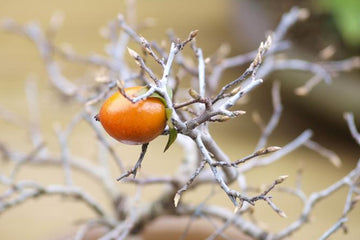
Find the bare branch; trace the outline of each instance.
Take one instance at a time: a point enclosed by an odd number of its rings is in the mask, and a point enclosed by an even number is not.
[[[227,91],[234,86],[235,86],[241,82],[243,82],[248,76],[252,75],[252,79],[251,83],[246,86],[247,88],[251,89],[255,86],[252,87],[248,85],[252,84],[250,85],[256,85],[253,83],[257,83],[259,84],[263,81],[254,81],[255,75],[262,62],[262,59],[265,54],[270,47],[271,45],[271,37],[269,36],[266,41],[265,43],[261,43],[256,56],[255,57],[253,61],[250,65],[241,76],[221,88],[220,92],[214,97],[213,102],[214,103],[223,98],[224,93]],[[239,94],[236,99],[236,100],[240,98],[244,93],[243,94]],[[234,102],[235,99],[231,100]]]
[[[247,162],[247,161],[259,156],[275,152],[281,149],[281,148],[276,146],[273,146],[262,149],[261,149],[243,158],[230,163],[226,162],[216,162],[212,163],[212,166],[226,166],[231,167],[229,166],[235,167],[240,164]]]
[[[144,61],[140,56],[139,54],[138,54],[133,50],[129,48],[128,47],[128,51],[131,57],[133,57],[138,66],[147,73],[152,80],[156,83],[159,81],[158,79],[149,67],[147,67]]]
[[[95,213],[101,217],[105,217],[108,215],[105,211],[90,195],[79,188],[74,186],[51,185],[44,187],[36,183],[33,183],[24,181],[22,182],[12,184],[13,189],[16,189],[17,192],[19,192],[19,195],[15,197],[10,200],[6,201],[0,203],[0,213],[10,208],[18,205],[32,198],[35,198],[44,195],[58,195],[73,198],[83,202],[91,208]]]
[[[138,160],[132,169],[123,174],[115,180],[119,181],[126,177],[127,177],[131,175],[135,178],[138,170],[141,168],[141,164],[146,153],[149,143],[146,143],[142,145],[142,148],[140,156]]]
[[[309,197],[304,206],[300,217],[295,221],[276,235],[275,239],[280,239],[284,238],[288,236],[300,228],[304,224],[308,221],[309,216],[315,205],[323,199],[329,196],[333,193],[338,190],[342,187],[346,185],[352,185],[354,180],[353,179],[359,178],[360,174],[360,159],[355,169],[353,170],[347,175],[327,188],[319,192],[312,193]]]
[[[316,204],[344,186],[348,186],[349,190],[342,214],[337,222],[322,236],[324,240],[341,228],[345,228],[348,214],[359,200],[360,161],[355,169],[342,179],[325,189],[307,196],[302,189],[302,169],[298,169],[295,187],[279,187],[288,175],[280,176],[265,188],[247,184],[246,172],[275,162],[303,145],[330,159],[335,166],[340,166],[340,160],[336,154],[311,140],[312,130],[307,130],[281,148],[274,146],[267,147],[270,136],[279,124],[282,108],[279,82],[275,82],[272,89],[273,113],[266,126],[259,117],[254,117],[262,132],[254,152],[233,162],[210,134],[209,122],[221,122],[243,115],[245,111],[232,109],[242,98],[264,82],[272,71],[287,69],[311,72],[314,76],[295,92],[305,94],[323,79],[327,84],[339,72],[360,68],[359,57],[330,62],[326,60],[335,52],[330,48],[322,53],[321,62],[315,63],[299,59],[288,59],[276,54],[291,47],[291,43],[285,40],[287,32],[296,22],[306,19],[310,13],[304,9],[294,8],[284,15],[275,31],[255,51],[228,58],[229,48],[223,46],[211,58],[205,58],[202,49],[196,46],[197,30],[190,32],[186,40],[181,40],[170,34],[171,45],[164,43],[151,42],[138,34],[139,27],[136,23],[135,0],[127,0],[126,20],[121,14],[102,33],[110,43],[106,49],[108,56],[94,54],[87,56],[80,55],[70,48],[56,46],[54,39],[63,19],[60,15],[54,15],[47,30],[43,31],[37,24],[21,25],[13,21],[4,22],[3,29],[30,39],[38,49],[43,60],[52,85],[63,94],[64,100],[70,100],[82,108],[69,123],[55,129],[60,145],[60,153],[52,153],[49,149],[42,155],[46,141],[39,131],[40,111],[36,97],[36,87],[33,81],[28,81],[26,91],[30,114],[30,124],[23,124],[16,115],[0,109],[1,118],[30,129],[33,146],[29,152],[15,150],[0,141],[0,150],[5,162],[13,163],[10,178],[0,173],[0,184],[6,188],[0,196],[0,213],[38,196],[49,195],[59,195],[77,200],[89,206],[97,215],[95,220],[91,220],[81,227],[76,235],[76,240],[82,239],[86,231],[97,224],[107,228],[100,240],[125,239],[131,234],[136,234],[153,220],[164,215],[191,216],[190,224],[195,218],[200,217],[208,221],[215,229],[209,239],[214,239],[218,236],[228,239],[224,232],[228,227],[233,226],[243,233],[255,239],[281,240],[301,228],[308,220]],[[127,172],[122,161],[92,117],[96,113],[97,103],[101,103],[115,86],[130,101],[134,103],[145,99],[156,93],[162,97],[167,108],[168,126],[163,134],[175,129],[178,134],[178,142],[183,151],[183,160],[179,165],[175,176],[143,176],[139,179],[134,179],[147,151],[148,143],[143,144],[140,155],[134,167]],[[280,217],[286,217],[280,206],[276,205],[270,193],[276,190],[298,197],[304,205],[300,217],[278,233],[263,229],[251,214],[257,201],[265,201]],[[45,186],[31,180],[15,182],[19,169],[26,164],[37,166],[55,165],[64,168],[66,185],[53,185]],[[210,184],[221,189],[234,205],[235,213],[206,203],[212,194],[200,205],[194,206],[179,203],[184,194],[206,184]],[[95,163],[90,159],[84,159],[72,153],[69,145],[76,126],[85,120],[96,135],[98,150]],[[79,170],[98,182],[113,204],[113,213],[118,219],[114,221],[100,204],[87,193],[73,183],[73,169]],[[98,72],[97,66],[103,69],[101,77],[90,77],[90,84],[78,85],[62,73],[57,57],[61,57],[63,61],[87,64]],[[122,171],[118,181],[122,179],[137,188],[137,194],[133,199],[116,186],[111,171],[109,155]],[[166,186],[155,199],[144,205],[139,203],[142,189],[153,184],[162,184]],[[227,68],[248,64],[248,68],[237,77],[220,86],[220,77]],[[360,135],[355,125],[354,116],[348,112],[345,117],[355,141],[360,144]],[[135,85],[147,85],[140,96],[133,97],[126,94],[124,88]],[[162,71],[159,76],[146,62],[149,58],[159,64]],[[195,60],[186,57],[183,49],[189,42],[195,55]],[[138,65],[134,67],[129,66],[125,57],[126,49]],[[142,50],[142,55],[128,48],[130,41]],[[225,223],[219,226],[214,220],[219,220]],[[185,92],[190,88],[190,98]],[[250,219],[243,217],[249,213]]]
[[[307,81],[304,85],[295,89],[295,94],[299,95],[300,96],[304,96],[308,94],[313,88],[321,82],[322,78],[318,75],[315,75]]]
[[[318,64],[297,59],[287,59],[285,60],[278,60],[274,62],[272,67],[272,71],[277,70],[284,70],[288,69],[295,70],[300,70],[313,73],[317,76],[321,77],[328,85],[332,82],[332,78],[330,74],[325,68]]]
[[[312,136],[312,132],[313,131],[309,130],[304,131],[304,132],[291,142],[285,146],[280,150],[271,155],[272,156],[262,158],[261,160],[249,162],[238,167],[240,172],[245,172],[255,167],[265,166],[272,163],[277,160],[293,151],[298,148],[306,142]]]
[[[175,196],[174,199],[174,204],[176,208],[180,200],[181,196],[182,193],[187,190],[192,183],[195,179],[200,173],[205,166],[206,162],[207,161],[203,161],[205,160],[201,161],[199,167],[195,170],[193,174],[182,188],[177,191]]]
[[[123,162],[120,157],[116,154],[115,150],[106,139],[103,134],[100,130],[98,126],[94,123],[92,117],[88,115],[90,114],[85,113],[82,115],[86,122],[90,124],[90,125],[94,131],[99,141],[107,150],[115,161],[121,172],[125,172],[125,167]]]
[[[348,219],[345,217],[343,218],[342,218],[334,224],[334,226],[324,233],[319,239],[320,240],[325,240],[329,238],[331,234],[332,235],[334,233],[345,224],[345,221],[346,223]]]
[[[285,36],[288,31],[296,22],[306,20],[309,16],[309,12],[308,10],[303,8],[293,7],[290,11],[283,15],[276,29],[273,34],[274,42],[278,42],[282,40]]]
[[[277,126],[279,122],[282,111],[282,106],[280,98],[280,83],[276,81],[273,85],[272,92],[272,100],[274,111],[272,116],[269,122],[263,131],[262,135],[261,136],[255,149],[257,150],[265,147],[268,138]]]
[[[346,120],[351,133],[351,134],[357,143],[359,146],[360,144],[360,134],[356,127],[354,117],[355,116],[351,113],[345,113],[344,116],[345,120]]]
[[[140,37],[140,40],[143,47],[150,56],[153,57],[154,60],[164,68],[165,66],[164,61],[160,59],[152,49],[150,44],[144,37]]]
[[[340,158],[337,155],[337,154],[330,150],[311,140],[309,140],[303,145],[305,146],[312,150],[317,152],[321,155],[329,159],[330,163],[331,163],[336,167],[340,167],[342,163]]]
[[[65,182],[67,186],[69,186],[73,185],[72,175],[70,166],[69,161],[70,157],[70,151],[67,145],[67,141],[68,135],[61,130],[60,126],[56,125],[58,126],[54,126],[55,130],[55,131],[57,135],[61,150],[61,159],[63,163],[63,167],[65,175]]]

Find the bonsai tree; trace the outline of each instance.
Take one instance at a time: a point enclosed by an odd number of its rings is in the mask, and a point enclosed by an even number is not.
[[[42,30],[38,24],[23,25],[11,20],[4,21],[2,29],[29,39],[39,51],[52,86],[59,94],[54,96],[80,106],[78,112],[63,127],[55,126],[55,133],[61,149],[60,153],[53,152],[47,145],[47,141],[40,133],[37,118],[36,89],[31,82],[26,86],[33,122],[29,127],[32,134],[31,152],[22,152],[4,142],[0,143],[2,161],[11,163],[12,169],[9,175],[1,171],[0,182],[4,187],[0,197],[0,214],[31,199],[49,195],[58,195],[78,201],[92,209],[97,218],[82,222],[74,239],[85,239],[92,228],[101,228],[99,239],[123,239],[141,233],[147,224],[163,216],[188,216],[190,223],[197,218],[215,219],[222,222],[207,239],[214,239],[219,236],[226,238],[226,231],[230,226],[251,239],[286,239],[308,223],[315,206],[341,188],[347,189],[343,211],[336,222],[319,239],[326,239],[340,229],[346,229],[347,216],[359,199],[360,163],[342,178],[320,191],[307,194],[301,188],[301,170],[298,171],[297,182],[294,187],[282,186],[288,175],[274,176],[273,182],[263,182],[265,187],[255,187],[247,179],[246,174],[258,168],[266,168],[302,146],[306,147],[328,158],[337,167],[342,163],[335,153],[312,140],[313,130],[306,130],[293,140],[282,146],[270,145],[268,140],[278,124],[283,110],[280,93],[280,82],[273,81],[271,94],[274,113],[266,124],[262,122],[259,115],[254,115],[254,120],[260,127],[262,133],[253,151],[232,160],[212,135],[208,127],[216,121],[219,126],[228,120],[241,122],[245,111],[239,109],[237,103],[261,86],[272,72],[280,70],[296,70],[309,72],[312,76],[297,92],[303,94],[308,92],[320,82],[331,83],[334,74],[360,67],[359,56],[337,61],[311,62],[296,58],[284,58],[280,55],[292,48],[291,42],[286,39],[286,33],[297,22],[306,21],[309,14],[307,10],[294,7],[284,15],[278,25],[254,51],[231,57],[225,48],[221,48],[211,57],[204,56],[202,49],[196,43],[196,38],[202,32],[197,30],[191,31],[186,39],[180,39],[172,32],[168,33],[169,43],[162,44],[146,39],[139,34],[136,25],[129,25],[122,14],[109,23],[105,36],[109,41],[107,56],[97,55],[83,56],[70,49],[64,49],[54,43],[53,38],[62,19],[55,16],[48,29]],[[161,133],[169,138],[164,150],[170,149],[174,143],[183,149],[182,161],[175,166],[177,173],[173,175],[164,173],[159,176],[143,169],[149,175],[137,174],[143,161],[151,161],[152,156],[146,152],[152,139]],[[303,207],[297,218],[290,224],[278,232],[265,228],[251,217],[259,202],[264,202],[280,217],[287,217],[272,195],[274,191],[282,191],[284,198],[291,195],[299,199]],[[100,153],[97,162],[71,155],[70,140],[76,134],[75,129],[82,123],[87,123],[87,131],[93,131],[93,139],[84,139],[83,143],[97,141]],[[19,170],[29,166],[57,165],[64,170],[65,183],[48,185],[28,179],[17,180]],[[210,184],[221,190],[222,197],[231,203],[232,211],[221,205],[214,205],[207,202],[208,196],[202,204],[193,204],[183,200],[184,196],[205,185]],[[74,181],[74,170],[84,173],[101,185],[113,206],[111,212],[86,190],[76,185]],[[84,64],[96,70],[96,75],[79,84],[65,76],[59,64],[60,60],[75,64]],[[123,144],[112,140],[111,136],[122,142],[142,145],[139,157],[132,167],[127,167],[116,150],[116,145]],[[154,184],[163,185],[162,191],[154,193],[155,199],[146,204],[138,204],[142,189]],[[345,118],[354,139],[360,145],[360,135],[356,127],[353,113],[345,113]],[[245,67],[236,79],[224,79],[223,74],[228,68]],[[116,186],[126,183],[134,185],[138,191],[135,197]],[[148,122],[157,122],[156,134],[150,136]],[[160,106],[159,119],[154,116],[151,108],[154,103]],[[117,167],[115,176],[111,167],[114,162]],[[6,120],[16,123],[8,114]],[[141,108],[142,116],[135,112]],[[133,86],[143,86],[135,88],[128,89]]]

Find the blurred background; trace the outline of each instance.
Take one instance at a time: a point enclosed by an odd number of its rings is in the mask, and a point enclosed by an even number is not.
[[[284,145],[309,128],[314,131],[314,140],[337,153],[343,162],[341,168],[334,167],[324,158],[305,148],[300,149],[269,167],[255,170],[248,174],[249,183],[255,186],[270,183],[280,175],[289,175],[288,186],[294,186],[296,171],[303,167],[303,189],[307,193],[320,190],[344,176],[354,167],[360,155],[359,148],[352,139],[342,116],[345,111],[353,112],[360,127],[360,84],[359,71],[338,75],[331,85],[319,84],[308,96],[302,97],[294,95],[294,89],[304,84],[311,75],[291,72],[272,73],[261,88],[252,93],[247,104],[239,107],[249,113],[238,119],[212,126],[214,137],[233,160],[252,152],[261,133],[250,116],[256,110],[267,121],[272,112],[270,88],[272,79],[281,79],[281,92],[284,108],[280,124],[269,141],[269,145]],[[222,43],[228,43],[231,47],[230,57],[253,50],[264,40],[267,32],[275,28],[282,14],[300,1],[279,1],[253,0],[193,0],[138,0],[136,18],[139,22],[150,17],[155,21],[155,26],[140,33],[149,40],[167,40],[166,31],[171,28],[181,38],[186,38],[191,30],[198,29],[197,45],[203,49],[205,57],[213,54]],[[45,69],[36,47],[28,40],[17,35],[0,32],[0,107],[15,114],[18,120],[29,121],[29,111],[25,92],[26,78],[32,77],[37,84],[40,113],[40,127],[50,149],[60,151],[54,132],[54,124],[67,125],[72,115],[80,110],[81,106],[61,100],[48,82]],[[79,54],[88,55],[92,53],[105,54],[104,46],[107,42],[99,34],[100,29],[124,10],[124,2],[112,0],[97,1],[41,0],[14,0],[10,1],[0,0],[0,18],[9,17],[21,23],[38,22],[45,28],[53,13],[60,10],[65,16],[65,23],[54,41],[58,44],[70,44]],[[309,20],[294,27],[289,34],[295,45],[292,56],[317,62],[319,51],[331,44],[337,49],[332,60],[338,60],[360,54],[360,3],[356,0],[340,1],[336,0],[314,1],[301,1],[301,7],[308,7],[312,14]],[[0,239],[16,239],[43,240],[66,234],[81,221],[94,216],[90,210],[76,202],[57,197],[43,197],[25,203],[0,215]],[[347,190],[343,189],[316,207],[310,223],[295,234],[293,239],[316,239],[340,217]],[[264,203],[258,203],[254,212],[262,226],[274,231],[282,229],[297,218],[301,208],[301,203],[294,198],[273,192],[274,200],[286,213],[288,218],[280,218]],[[175,146],[163,154],[162,149],[166,142],[166,137],[161,137],[152,143],[141,170],[151,175],[166,175],[175,173],[177,164],[181,159],[181,149]],[[0,141],[19,151],[27,152],[31,149],[29,133],[19,126],[0,121]],[[61,170],[49,167],[44,168],[26,167],[19,173],[19,179],[31,179],[50,184],[63,183],[63,174]],[[96,155],[95,151],[85,139],[94,138],[85,125],[77,128],[71,139],[71,152],[92,160]],[[88,190],[101,202],[110,209],[110,204],[96,182],[77,172],[74,182]],[[66,76],[75,81],[87,80],[89,68],[80,65],[61,63]],[[333,239],[356,239],[360,234],[357,224],[360,220],[359,208],[349,214],[349,233],[345,236],[340,230]],[[117,144],[116,151],[127,161],[128,167],[133,165],[141,148]],[[213,188],[204,187],[185,197],[184,201],[200,203]],[[231,204],[221,191],[216,190],[218,194],[209,201],[231,209]],[[144,202],[157,198],[155,194],[162,186],[153,186],[144,191]],[[242,74],[243,69],[230,69],[224,76],[224,83]],[[0,160],[0,172],[7,174],[11,166]],[[125,191],[135,195],[135,188],[126,184],[118,184]],[[160,220],[148,229],[158,230],[163,224]]]

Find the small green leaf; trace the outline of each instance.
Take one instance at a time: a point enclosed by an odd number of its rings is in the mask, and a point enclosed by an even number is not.
[[[164,150],[164,152],[174,143],[177,137],[177,131],[174,126],[171,120],[172,110],[173,109],[165,108],[166,112],[167,124],[169,128],[169,136],[168,141]]]
[[[166,101],[159,93],[155,92],[151,94],[150,97],[159,98],[157,99],[161,100],[164,105],[167,106]]]
[[[173,124],[171,120],[172,114],[172,109],[168,108],[165,109],[165,110],[167,122],[167,124],[169,127],[170,128],[174,128]]]
[[[168,141],[164,150],[164,152],[174,143],[177,137],[177,130],[174,128],[169,128],[169,136]]]

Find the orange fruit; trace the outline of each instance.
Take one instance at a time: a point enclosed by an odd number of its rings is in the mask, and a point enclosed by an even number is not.
[[[107,133],[115,139],[123,143],[132,145],[148,143],[162,133],[166,125],[166,115],[164,103],[159,98],[153,97],[149,97],[143,100],[133,103],[124,97],[120,92],[116,92],[112,96],[108,98],[102,106],[99,113],[95,118],[100,121]],[[136,98],[144,87],[140,86],[132,87],[124,89],[126,94],[131,98]]]

